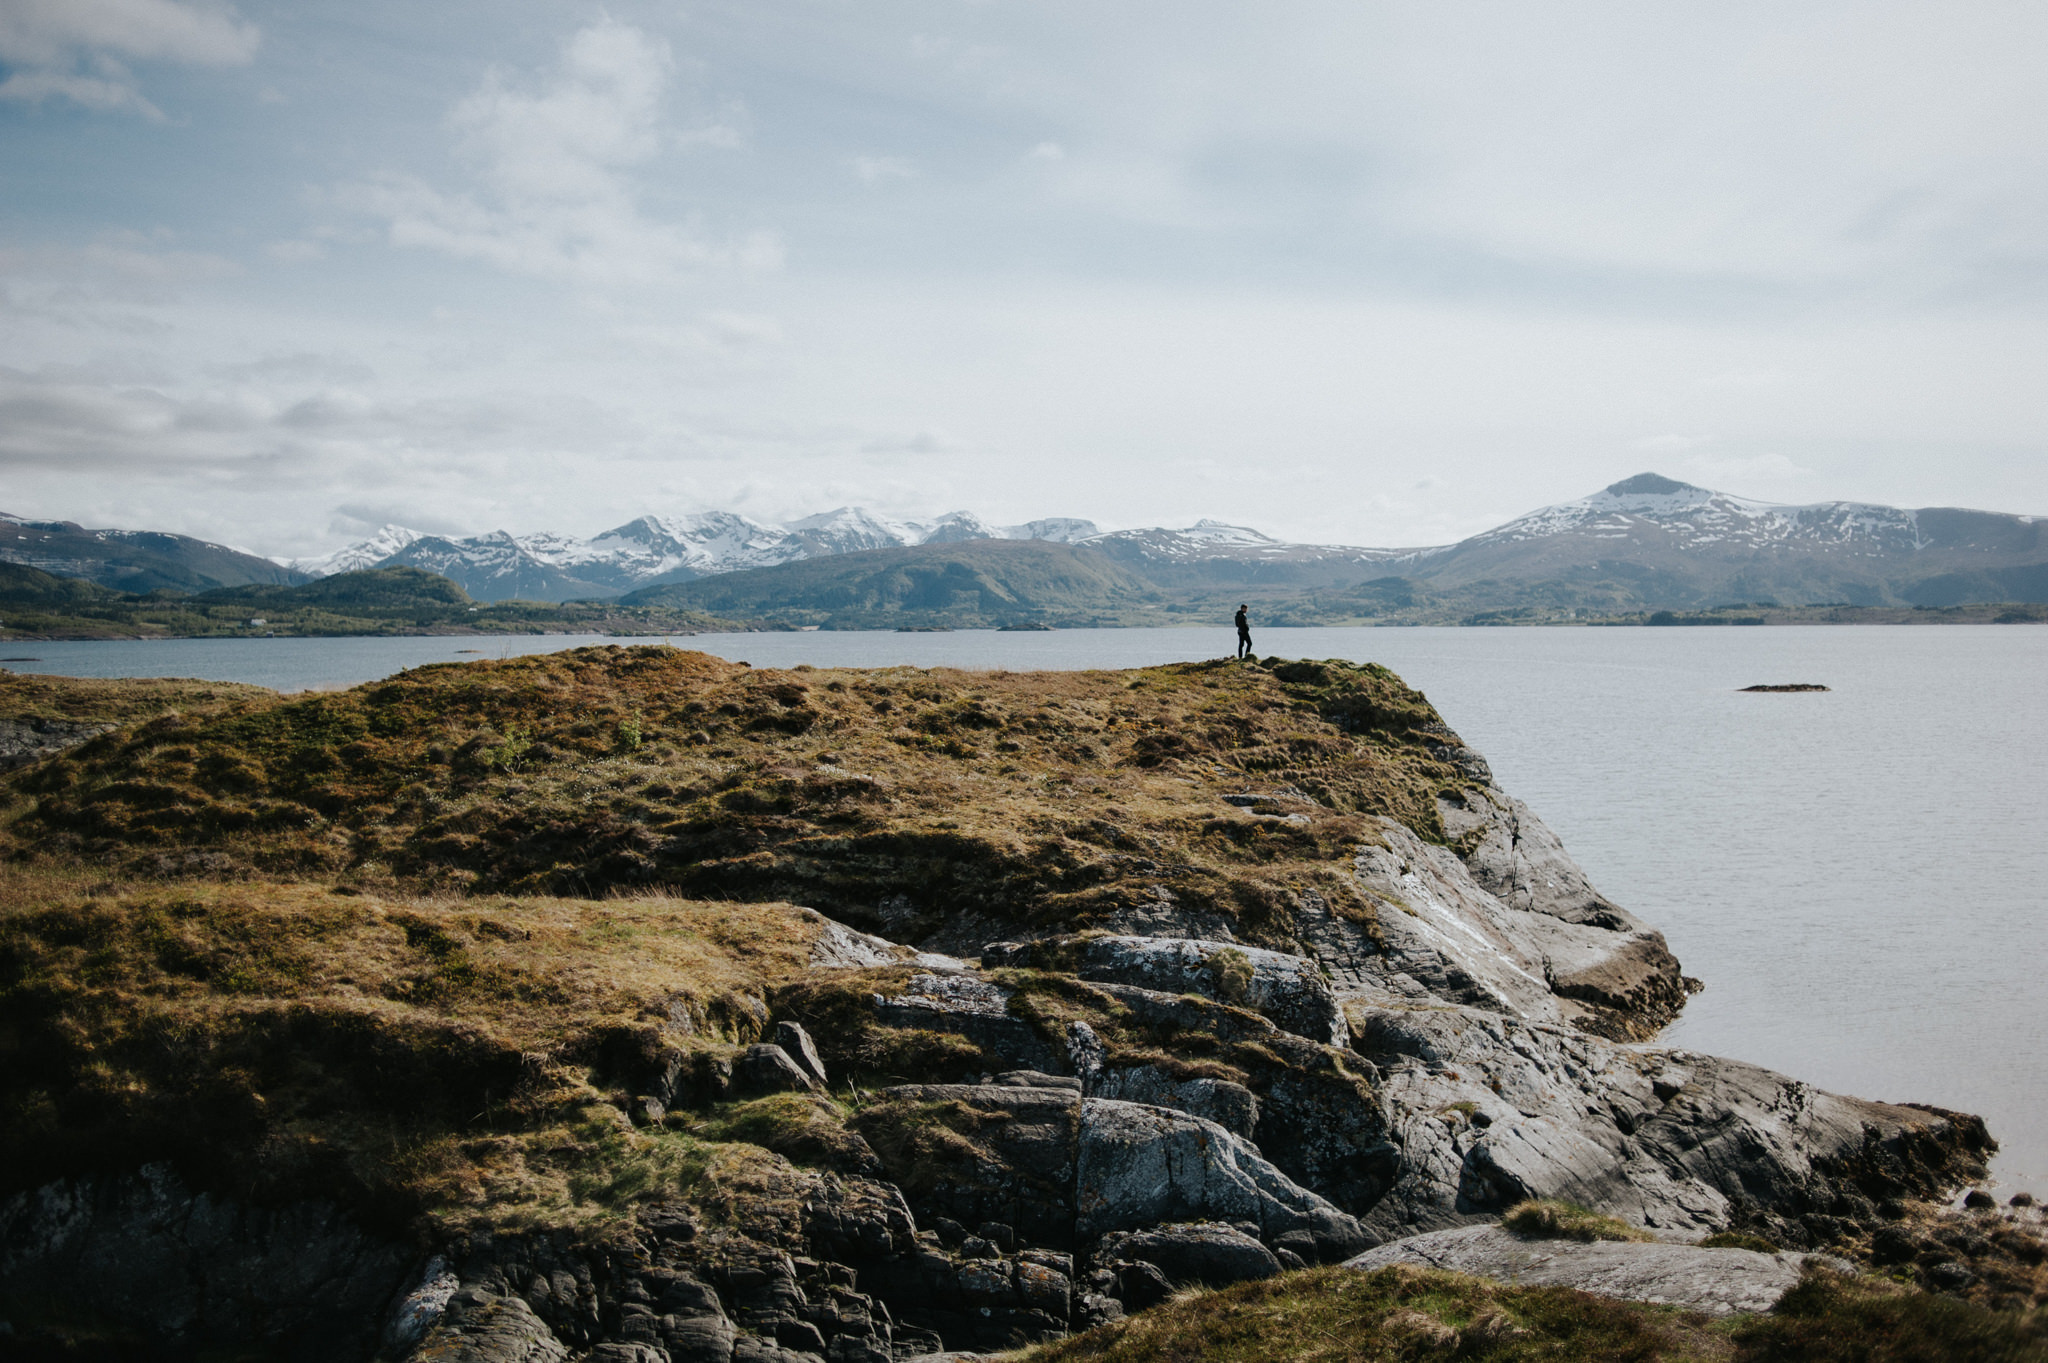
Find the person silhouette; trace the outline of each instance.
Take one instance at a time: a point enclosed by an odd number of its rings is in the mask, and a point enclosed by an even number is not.
[[[1234,622],[1238,636],[1237,655],[1240,660],[1252,655],[1252,639],[1248,624],[1247,605],[1240,603],[1234,618]]]

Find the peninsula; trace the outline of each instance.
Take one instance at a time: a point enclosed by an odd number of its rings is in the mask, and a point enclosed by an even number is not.
[[[1755,1066],[1655,1044],[1694,989],[1658,932],[1606,898],[1425,699],[1381,666],[1271,659],[1081,673],[757,669],[674,648],[605,648],[422,668],[345,692],[286,698],[256,688],[0,677],[0,726],[19,740],[0,794],[0,1310],[15,1338],[44,1348],[330,1359],[833,1363],[1034,1347],[1046,1358],[1186,1356],[1185,1331],[1267,1330],[1251,1356],[1508,1358],[1534,1342],[1652,1357],[1784,1358],[1802,1331],[1919,1345],[1967,1329],[2018,1359],[2047,1286],[2037,1211],[1942,1212],[1996,1147],[1974,1116],[1831,1094]],[[1531,1278],[1526,1245],[1577,1246],[1601,1264]]]

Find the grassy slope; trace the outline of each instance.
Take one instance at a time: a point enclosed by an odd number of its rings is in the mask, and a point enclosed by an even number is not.
[[[622,598],[627,604],[660,604],[792,624],[850,628],[944,625],[965,628],[1036,622],[1072,625],[1149,622],[1154,608],[1166,600],[1152,583],[1092,548],[1046,542],[988,540],[850,553],[648,588]]]
[[[276,694],[264,688],[242,684],[180,679],[79,679],[0,671],[0,719],[53,719],[89,723],[129,724],[175,711],[197,717],[238,704],[262,704],[276,701]]]
[[[1369,1274],[1327,1267],[1216,1291],[1186,1293],[1134,1318],[1012,1356],[1019,1363],[1341,1363],[1400,1363],[1404,1360],[1453,1359],[1506,1363],[1564,1360],[1611,1363],[2044,1363],[2048,1356],[2039,1321],[1905,1290],[1883,1283],[1813,1273],[1770,1315],[1713,1323],[1697,1315],[1556,1288],[1516,1288],[1452,1273],[1392,1268]]]
[[[976,910],[994,931],[1023,919],[1079,928],[1167,888],[1186,907],[1227,917],[1247,941],[1288,946],[1294,897],[1313,890],[1363,919],[1377,912],[1341,872],[1380,812],[1438,837],[1435,795],[1463,779],[1432,751],[1447,733],[1425,700],[1382,669],[1332,665],[1186,664],[1125,673],[761,672],[694,653],[659,649],[583,649],[541,657],[421,668],[353,691],[284,702],[257,700],[202,720],[176,716],[98,740],[20,777],[0,836],[25,853],[91,856],[145,870],[197,853],[254,874],[346,876],[372,886],[583,894],[662,883],[689,894],[796,900],[911,940]],[[1319,800],[1307,825],[1256,817],[1221,802],[1221,793],[1289,787]]]
[[[1370,807],[1432,827],[1434,790],[1455,777],[1427,748],[1443,732],[1426,701],[1377,669],[1216,665],[1091,674],[759,672],[679,650],[598,648],[540,658],[424,668],[354,691],[289,700],[254,688],[4,678],[0,711],[108,717],[128,726],[8,779],[0,902],[0,1180],[25,1187],[65,1172],[165,1158],[242,1194],[320,1189],[395,1221],[600,1224],[660,1184],[712,1206],[755,1207],[785,1154],[811,1163],[871,1160],[837,1104],[702,1106],[638,1131],[620,1113],[634,1073],[686,1015],[694,1057],[754,1039],[770,1008],[811,1021],[838,1073],[861,1081],[956,1079],[986,1064],[959,1039],[842,1025],[858,991],[902,982],[888,969],[809,978],[801,968],[818,921],[781,901],[795,894],[858,918],[899,897],[926,923],[975,903],[1078,927],[1160,882],[1237,920],[1245,936],[1285,943],[1290,896],[1312,886],[1334,895]],[[1012,971],[1024,1016],[1056,1034],[1071,1017],[1089,1017],[1117,1055],[1225,1078],[1292,1066],[1314,1083],[1357,1084],[1321,1052],[1245,1055],[1213,1030],[1155,1035],[1095,990],[1058,977]],[[1233,810],[1216,793],[1282,784],[1316,790],[1326,804],[1307,829]],[[862,1124],[886,1142],[905,1125],[882,1111]],[[640,899],[552,898],[563,890],[638,892]],[[749,902],[672,898],[649,881]]]
[[[134,595],[0,563],[0,639],[395,635],[577,632],[642,635],[748,628],[744,623],[668,606],[626,607],[610,601],[559,605],[514,601],[478,605],[450,580],[412,568],[379,569],[340,575],[293,587],[256,585],[218,589],[194,596]]]

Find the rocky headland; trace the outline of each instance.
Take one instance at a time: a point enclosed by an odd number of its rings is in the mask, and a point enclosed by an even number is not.
[[[291,700],[231,687],[159,697],[0,677],[0,735],[32,734],[6,790],[0,917],[0,1304],[13,1339],[52,1349],[327,1358],[875,1363],[1055,1341],[1153,1309],[1183,1288],[1270,1280],[1325,1294],[1363,1283],[1448,1267],[1546,1288],[1685,1279],[1690,1302],[1752,1311],[1805,1274],[1859,1264],[1984,1304],[2030,1311],[2043,1295],[2038,1214],[1992,1209],[1959,1231],[1935,1203],[1983,1174],[1991,1137],[1968,1115],[1831,1094],[1758,1067],[1655,1044],[1694,989],[1659,933],[1598,893],[1551,833],[1419,695],[1381,667],[1280,660],[1059,674],[754,669],[672,649],[605,649],[421,669],[347,692]],[[1540,1253],[1495,1222],[1542,1199],[1592,1208],[1624,1229],[1608,1248]]]

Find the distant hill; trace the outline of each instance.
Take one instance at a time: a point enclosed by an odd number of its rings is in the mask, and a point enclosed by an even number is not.
[[[1556,602],[1689,610],[1731,601],[1793,605],[1840,602],[1863,606],[1943,606],[1986,601],[2048,602],[2048,523],[2044,518],[1948,508],[1909,509],[1842,501],[1790,506],[1747,500],[1652,474],[1641,474],[1581,499],[1548,507],[1446,548],[1419,551],[1388,562],[1436,591],[1507,597],[1535,592]]]
[[[248,586],[218,589],[197,595],[195,602],[265,607],[279,610],[310,606],[404,608],[423,606],[438,607],[465,607],[475,603],[468,593],[450,579],[413,567],[396,566],[352,571],[293,586]]]
[[[981,627],[1036,623],[1113,624],[1131,612],[1155,610],[1166,599],[1152,583],[1093,547],[1034,540],[974,540],[859,551],[643,589],[620,599],[621,606],[660,605],[777,623],[853,629],[926,626]]]
[[[85,579],[59,576],[17,563],[0,562],[0,607],[48,609],[62,610],[128,599],[128,594],[104,587]]]
[[[0,518],[0,559],[133,591],[192,592],[262,608],[387,609],[367,599],[256,596],[317,578],[402,569],[449,580],[461,601],[410,597],[424,578],[363,581],[339,590],[392,592],[389,608],[493,602],[662,604],[791,626],[908,627],[1045,623],[1135,625],[1227,618],[1238,601],[1255,602],[1264,624],[1621,622],[1663,612],[1863,610],[1946,610],[1992,603],[2048,605],[2048,518],[1951,508],[1906,509],[1844,500],[1787,506],[1738,497],[1646,472],[1448,545],[1405,549],[1293,543],[1221,521],[1105,532],[1088,521],[1055,518],[997,527],[964,510],[929,521],[897,521],[854,506],[776,526],[720,510],[683,517],[644,516],[587,539],[553,532],[445,538],[387,525],[368,541],[285,567],[194,539]]]
[[[479,600],[559,601],[615,597],[637,589],[807,559],[880,549],[998,539],[1068,542],[1099,533],[1091,522],[1058,517],[998,528],[963,510],[927,522],[894,520],[857,507],[844,507],[782,525],[765,524],[731,512],[715,511],[680,517],[644,516],[587,539],[551,532],[517,535],[502,531],[470,537],[429,536],[395,525],[383,526],[373,538],[320,557],[294,560],[291,566],[317,576],[371,566],[408,565],[454,579]]]
[[[288,585],[309,580],[308,575],[266,559],[221,545],[176,534],[115,529],[90,530],[71,522],[27,520],[0,512],[0,561],[24,565],[60,576],[81,578],[126,592],[144,594],[154,591],[196,592],[250,584]]]

